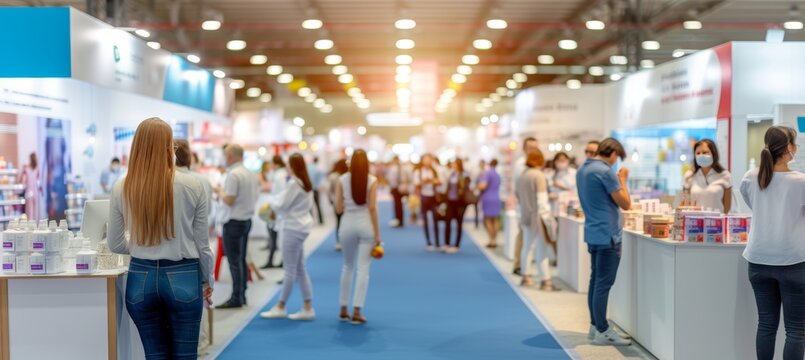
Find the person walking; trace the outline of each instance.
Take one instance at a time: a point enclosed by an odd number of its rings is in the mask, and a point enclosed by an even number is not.
[[[535,151],[539,151],[539,143],[537,139],[533,137],[528,137],[523,140],[522,147],[523,155],[515,161],[513,178],[516,185],[518,177],[525,173],[528,169],[526,162],[528,154]],[[522,226],[520,226],[515,240],[515,249],[514,247],[515,254],[522,254],[523,236],[523,231]],[[521,275],[521,256],[515,256],[513,263],[513,275]],[[517,210],[519,213],[519,206]]]
[[[591,276],[588,294],[588,306],[591,317],[591,324],[588,338],[592,340],[594,345],[605,345],[626,346],[631,344],[631,340],[625,339],[609,326],[606,314],[610,289],[615,281],[621,255],[622,225],[622,215],[619,209],[629,210],[631,206],[631,199],[627,186],[629,170],[622,166],[616,175],[613,169],[617,162],[625,158],[626,153],[621,143],[613,138],[607,138],[601,142],[594,157],[587,160],[577,174],[580,202],[585,215],[584,238],[591,256]]]
[[[393,199],[394,218],[391,223],[391,227],[404,228],[404,219],[403,200],[408,194],[409,181],[408,174],[400,161],[399,157],[395,156],[392,160],[388,169],[388,176],[387,178]]]
[[[470,205],[474,206],[473,207],[474,213],[474,224],[476,229],[479,229],[481,213],[479,205],[480,201],[480,197],[476,196],[475,203]],[[486,163],[484,160],[480,160],[478,166],[477,171],[472,175],[476,180],[476,184],[480,178],[486,170]],[[468,206],[471,204],[467,204]]]
[[[470,185],[470,175],[464,169],[463,160],[457,158],[452,165],[452,171],[447,179],[447,206],[445,230],[445,241],[446,247],[444,251],[450,254],[454,254],[459,252],[461,242],[463,234],[463,223],[465,212],[467,205],[465,201],[467,193],[473,191]],[[457,223],[457,230],[455,243],[451,247],[451,231],[453,220]]]
[[[713,209],[722,213],[729,213],[731,209],[732,197],[732,185],[731,174],[720,164],[717,146],[712,140],[704,139],[697,142],[694,146],[695,155],[693,164],[694,169],[686,173],[684,177],[685,181],[683,189],[692,204],[701,206],[706,209]]]
[[[108,241],[111,252],[131,255],[125,294],[126,309],[138,329],[146,359],[197,359],[201,318],[205,299],[209,305],[213,291],[212,263],[213,258],[207,230],[209,201],[201,182],[189,174],[175,171],[173,133],[170,125],[157,118],[151,118],[142,122],[136,130],[131,149],[130,170],[125,178],[113,185],[110,201],[108,232]]]
[[[517,177],[516,188],[516,196],[520,209],[520,225],[523,231],[523,243],[522,250],[519,256],[524,267],[522,273],[523,277],[521,286],[533,286],[535,282],[531,279],[529,255],[533,251],[537,269],[537,277],[540,281],[540,290],[553,291],[559,290],[552,284],[547,251],[545,224],[545,219],[552,217],[548,196],[548,183],[545,175],[542,170],[545,164],[545,160],[541,151],[536,150],[528,153],[526,163],[527,169]]]
[[[25,208],[25,214],[29,220],[39,220],[42,215],[42,211],[40,206],[44,192],[41,180],[40,171],[37,154],[32,152],[29,157],[29,163],[23,167],[19,175],[18,183],[23,184],[24,188]]]
[[[493,249],[497,248],[497,235],[500,224],[501,201],[500,194],[501,179],[496,169],[498,162],[495,158],[489,163],[489,167],[479,179],[478,189],[480,192],[480,201],[484,217],[484,222],[489,238],[489,242],[486,247]]]
[[[369,162],[365,151],[359,149],[353,153],[350,164],[349,172],[340,177],[336,190],[336,211],[343,214],[343,225],[339,232],[343,243],[343,251],[344,263],[341,276],[340,297],[340,321],[350,321],[357,326],[368,322],[362,313],[365,303],[369,282],[369,273],[372,249],[382,243],[380,236],[377,206],[377,179],[369,173]],[[349,312],[349,298],[353,296],[353,312],[351,318]],[[356,281],[353,295],[353,276]]]
[[[800,360],[805,358],[805,217],[803,213],[805,206],[805,174],[791,169],[790,164],[795,161],[795,155],[798,151],[796,130],[788,127],[772,126],[765,134],[765,146],[761,153],[760,167],[749,171],[744,177],[740,186],[741,195],[752,211],[753,218],[748,243],[743,255],[749,263],[748,276],[754,291],[758,313],[758,321],[756,337],[756,354],[758,360],[770,360],[774,358],[776,340],[782,307],[786,333],[783,360]]]
[[[280,195],[270,198],[270,204],[278,216],[277,229],[280,235],[281,247],[285,270],[281,295],[278,304],[268,311],[260,314],[262,318],[273,319],[288,318],[292,320],[304,320],[309,321],[315,319],[315,311],[312,306],[312,299],[313,293],[311,281],[307,272],[304,253],[304,243],[312,230],[314,222],[312,212],[314,204],[313,197],[313,185],[308,173],[304,158],[301,154],[295,153],[289,158],[290,172],[292,178],[285,190]],[[297,313],[288,315],[286,305],[293,287],[297,282],[300,286],[304,302],[303,308]]]
[[[437,190],[441,183],[440,177],[433,165],[433,157],[429,153],[422,156],[420,166],[415,170],[414,177],[414,182],[421,201],[421,210],[424,226],[425,237],[428,251],[442,250],[439,239],[438,213]],[[431,240],[430,231],[429,227],[430,221],[432,221],[435,240],[435,248]],[[430,213],[432,220],[428,219]]]
[[[228,261],[233,283],[231,299],[215,308],[224,309],[241,308],[247,304],[246,294],[248,274],[247,253],[248,236],[252,225],[252,218],[255,212],[255,206],[259,192],[259,183],[257,177],[248,170],[243,164],[243,148],[236,144],[230,144],[223,150],[228,168],[224,187],[217,189],[218,196],[229,209],[229,218],[223,227],[223,247]]]
[[[121,166],[121,162],[119,158],[116,157],[112,159],[108,168],[102,171],[101,176],[100,183],[104,194],[110,194],[113,187],[116,182],[120,179],[124,172]]]
[[[313,185],[313,195],[315,207],[316,212],[319,225],[323,225],[324,221],[323,214],[321,210],[320,199],[320,190],[323,186],[324,178],[325,178],[323,173],[319,167],[319,157],[314,157],[312,163],[308,165],[308,173],[310,177],[311,181]]]
[[[335,248],[338,252],[343,248],[340,240],[340,230],[342,219],[342,214],[337,211],[335,206],[336,202],[336,190],[341,176],[348,172],[349,169],[345,159],[339,159],[334,165],[328,177],[329,184],[328,195],[330,202],[333,207],[337,221],[335,233],[336,237],[336,243]]]
[[[280,155],[274,155],[271,161],[270,189],[269,196],[275,197],[284,192],[288,185],[291,178],[286,168],[286,164]],[[265,269],[282,268],[284,264],[274,265],[274,258],[277,251],[281,245],[277,228],[277,223],[281,220],[280,215],[275,213],[275,220],[267,222],[268,242],[269,240],[268,248],[269,252],[267,262],[261,269]]]

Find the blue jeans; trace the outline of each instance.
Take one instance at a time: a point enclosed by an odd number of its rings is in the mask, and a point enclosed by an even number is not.
[[[598,331],[602,333],[608,330],[609,326],[606,315],[608,303],[609,292],[615,281],[620,260],[621,254],[621,243],[613,243],[610,245],[588,245],[588,251],[591,256],[591,277],[588,294],[588,306],[591,317],[591,323]]]
[[[757,360],[770,360],[774,357],[776,338],[780,320],[780,309],[782,305],[786,335],[783,359],[788,360],[802,360],[805,356],[805,262],[788,266],[770,266],[750,263],[748,271],[750,281],[754,291],[758,312],[758,326],[756,338],[756,344]]]
[[[231,220],[223,226],[223,242],[224,252],[228,262],[233,283],[231,297],[229,301],[235,305],[242,305],[246,304],[246,299],[245,294],[247,286],[248,272],[248,268],[246,260],[246,256],[248,236],[251,228],[251,220],[239,221],[241,220]]]
[[[126,305],[130,316],[137,327],[144,348],[146,359],[151,360],[174,359],[197,359],[197,353],[203,305],[199,259],[185,259],[180,261],[158,260],[148,260],[132,258],[129,270],[126,288]]]

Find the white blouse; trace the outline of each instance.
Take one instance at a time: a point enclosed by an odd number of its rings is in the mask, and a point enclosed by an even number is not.
[[[277,223],[276,228],[278,231],[283,230],[292,230],[297,232],[308,233],[312,231],[314,221],[312,216],[313,200],[313,192],[306,192],[303,187],[300,180],[294,178],[280,194],[269,196],[269,203],[277,215]]]
[[[724,207],[723,200],[725,189],[732,189],[731,174],[726,170],[719,173],[711,169],[706,177],[701,169],[695,173],[688,171],[685,175],[684,189],[690,193],[691,200],[695,205],[699,205],[706,209],[712,209],[724,213]]]

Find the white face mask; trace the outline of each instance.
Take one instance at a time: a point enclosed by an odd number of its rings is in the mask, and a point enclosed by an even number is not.
[[[697,155],[695,158],[696,163],[701,167],[709,167],[713,165],[713,159],[712,155],[709,155],[704,154],[700,155]]]

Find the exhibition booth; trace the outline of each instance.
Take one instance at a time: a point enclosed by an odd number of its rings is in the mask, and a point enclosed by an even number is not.
[[[681,206],[683,174],[692,167],[693,145],[699,139],[710,138],[717,144],[723,164],[732,173],[732,184],[739,184],[745,172],[757,165],[765,130],[772,125],[787,125],[805,133],[805,85],[791,80],[805,74],[805,67],[798,59],[805,54],[805,43],[732,42],[630,75],[621,81],[604,85],[585,86],[578,90],[557,86],[538,87],[521,92],[516,99],[516,117],[524,124],[521,136],[534,135],[553,147],[545,158],[553,158],[555,138],[576,139],[582,144],[591,139],[613,136],[624,144],[628,156],[622,165],[631,169],[629,184],[635,202],[632,211],[624,213],[627,229],[624,233],[621,263],[610,301],[610,318],[658,359],[754,359],[754,343],[757,312],[747,273],[747,264],[742,255],[752,218],[735,187],[732,211],[727,216],[701,208]],[[567,194],[558,208],[559,277],[574,291],[586,292],[589,285],[590,259],[584,239],[584,218],[575,194]],[[805,162],[798,162],[792,166],[799,171],[805,170]]]
[[[175,137],[188,140],[199,150],[227,141],[231,138],[231,112],[235,96],[225,82],[177,55],[148,47],[143,40],[70,8],[13,8],[0,11],[0,32],[15,34],[4,38],[3,47],[16,50],[0,57],[0,211],[0,229],[7,229],[3,234],[3,270],[0,276],[0,359],[138,359],[143,357],[139,337],[126,312],[124,297],[127,258],[111,254],[105,241],[105,218],[108,214],[108,200],[93,200],[107,197],[100,185],[102,172],[108,168],[111,158],[118,157],[125,168],[135,129],[142,120],[158,116],[173,126]],[[33,197],[23,198],[24,185],[17,182],[32,153],[38,154],[41,191]],[[24,215],[23,204],[27,206],[29,220],[51,220],[51,224],[13,221]],[[66,229],[83,230],[74,237]]]

